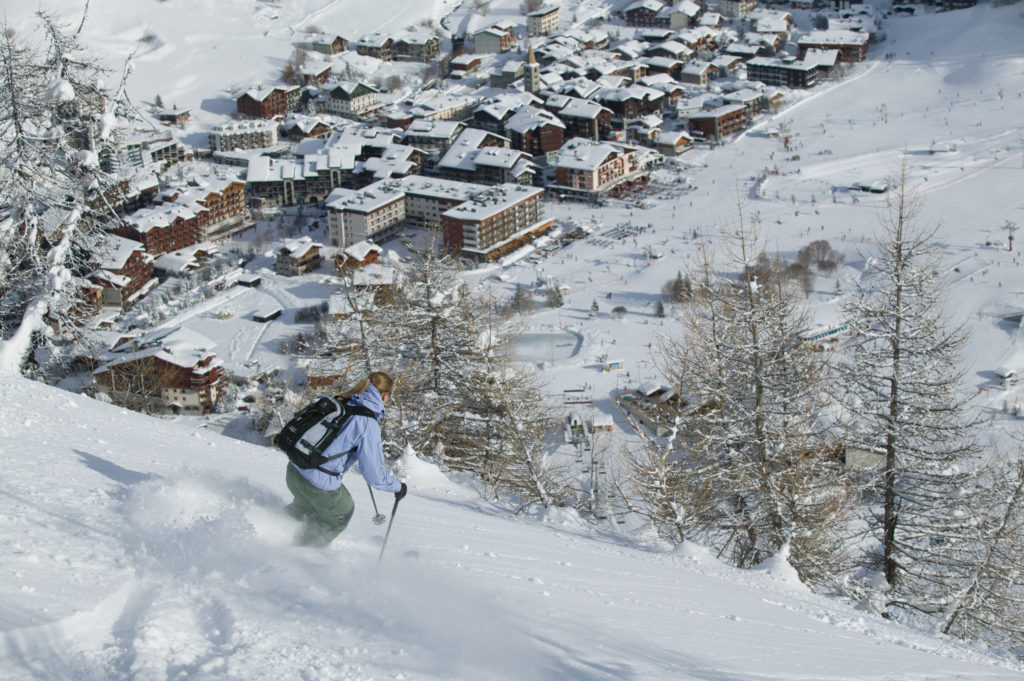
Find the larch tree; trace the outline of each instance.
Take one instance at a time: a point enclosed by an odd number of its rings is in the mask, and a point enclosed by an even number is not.
[[[24,367],[34,347],[53,338],[55,329],[68,334],[81,325],[80,279],[95,267],[95,239],[115,214],[108,202],[116,188],[114,178],[101,169],[100,161],[109,144],[124,97],[123,92],[111,94],[104,87],[105,70],[82,50],[75,35],[66,31],[52,14],[39,13],[39,35],[22,39],[6,26],[0,33],[0,279],[0,371],[19,371]]]
[[[979,526],[975,473],[979,448],[976,438],[978,419],[964,385],[961,352],[966,340],[964,328],[949,324],[943,310],[944,289],[937,274],[941,270],[937,226],[923,227],[916,220],[920,207],[908,186],[906,162],[900,168],[898,181],[888,200],[888,209],[860,280],[843,302],[843,312],[853,336],[842,353],[836,353],[838,399],[844,406],[847,444],[880,452],[883,461],[879,474],[870,481],[876,503],[869,519],[878,547],[877,554],[886,589],[871,598],[886,615],[925,613],[935,617],[948,608],[970,574]]]
[[[991,645],[1009,650],[1024,651],[1024,611],[1020,608],[1024,598],[1024,498],[1024,459],[1019,451],[1015,460],[1003,459],[988,469],[981,485],[986,502],[976,538],[972,543],[973,557],[972,568],[951,597],[939,621],[939,631],[970,640],[982,640]]]
[[[763,251],[753,232],[742,224],[742,206],[740,226],[727,235],[727,269],[720,269],[707,251],[694,278],[692,303],[682,311],[683,332],[659,343],[658,366],[682,401],[676,406],[674,456],[675,470],[657,474],[682,486],[661,504],[671,515],[661,519],[716,550],[723,559],[738,566],[752,566],[784,550],[804,581],[817,584],[832,584],[848,563],[848,543],[844,530],[854,505],[851,490],[833,447],[823,415],[826,405],[823,357],[797,338],[808,323],[802,300],[778,268],[766,267]],[[669,463],[659,454],[655,471]]]

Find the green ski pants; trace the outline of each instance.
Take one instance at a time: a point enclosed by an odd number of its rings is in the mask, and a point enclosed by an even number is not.
[[[285,508],[291,516],[304,521],[304,526],[297,537],[296,543],[304,546],[323,547],[328,545],[346,528],[354,513],[355,507],[354,501],[344,485],[333,491],[320,490],[307,481],[292,465],[287,464],[286,483],[295,500]]]

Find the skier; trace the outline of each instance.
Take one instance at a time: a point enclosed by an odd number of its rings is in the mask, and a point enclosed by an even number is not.
[[[286,483],[295,500],[285,508],[291,516],[304,521],[304,526],[295,542],[305,546],[324,547],[331,543],[347,526],[354,512],[355,506],[352,497],[342,482],[343,475],[353,464],[358,462],[360,472],[369,485],[380,490],[395,493],[396,502],[407,494],[407,485],[395,479],[385,467],[380,427],[377,419],[382,418],[394,384],[392,377],[385,372],[374,372],[351,389],[338,396],[348,405],[368,408],[377,418],[355,414],[351,415],[335,439],[322,454],[326,457],[347,453],[324,464],[323,469],[302,469],[289,462],[286,474]]]

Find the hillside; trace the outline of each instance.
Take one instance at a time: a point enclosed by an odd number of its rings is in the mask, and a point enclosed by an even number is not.
[[[692,544],[677,552],[637,546],[584,525],[570,510],[517,518],[480,500],[476,492],[412,457],[401,463],[413,493],[400,505],[382,563],[376,565],[382,530],[371,523],[372,507],[358,475],[348,478],[358,512],[344,538],[325,551],[289,546],[294,524],[279,512],[286,499],[283,457],[272,450],[230,440],[188,423],[153,419],[19,378],[0,378],[0,431],[4,444],[4,511],[0,518],[0,666],[4,680],[316,679],[601,680],[873,679],[986,681],[1024,679],[1024,671],[967,646],[900,627],[806,591],[784,564],[744,572],[723,565]]]

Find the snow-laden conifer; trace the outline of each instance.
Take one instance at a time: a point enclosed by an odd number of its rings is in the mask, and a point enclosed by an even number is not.
[[[673,534],[686,535],[714,548],[721,557],[738,566],[756,566],[788,544],[791,549],[790,560],[805,581],[826,583],[835,579],[845,563],[848,545],[843,532],[852,507],[848,484],[821,417],[824,409],[824,359],[797,338],[807,324],[801,296],[795,292],[778,267],[771,267],[752,231],[741,224],[727,236],[728,254],[722,268],[707,251],[699,272],[694,273],[694,298],[683,312],[683,332],[660,343],[660,367],[678,396],[672,460],[656,451],[646,457],[654,466],[635,468],[634,477],[656,495],[647,508],[659,511],[659,522]]]

